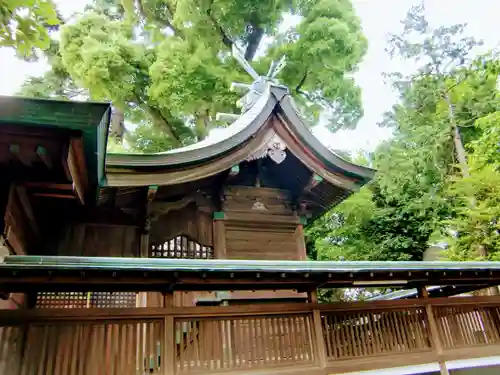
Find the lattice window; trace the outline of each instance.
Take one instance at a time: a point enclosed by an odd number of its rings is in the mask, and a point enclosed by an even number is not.
[[[91,307],[102,308],[117,308],[132,307],[136,307],[136,293],[132,292],[117,292],[113,293],[107,292],[100,292],[98,293],[93,293],[91,303]]]
[[[41,292],[37,294],[36,308],[83,308],[87,307],[88,298],[87,295],[89,293],[81,292]]]
[[[213,247],[202,245],[186,236],[178,236],[159,244],[152,244],[150,251],[150,257],[159,258],[195,259],[214,259]]]
[[[41,292],[37,294],[36,308],[125,308],[136,307],[136,292],[116,292],[112,293],[108,292]]]

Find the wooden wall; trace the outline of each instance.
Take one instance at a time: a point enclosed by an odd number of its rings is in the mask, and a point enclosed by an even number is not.
[[[224,248],[222,252],[225,258],[232,259],[276,260],[297,260],[303,258],[298,249],[299,240],[303,242],[303,235],[297,231],[300,224],[299,218],[292,208],[291,197],[287,191],[277,189],[250,187],[229,187],[225,191],[225,200],[222,206],[224,214],[223,224],[218,225],[223,227],[218,232],[217,236],[224,236],[223,244]],[[300,240],[297,236],[302,236]]]
[[[124,257],[137,257],[140,253],[140,233],[139,228],[133,226],[117,225],[110,225],[78,223],[69,226],[65,229],[58,245],[58,255],[81,256]]]
[[[263,260],[297,260],[296,242],[294,237],[295,227],[285,226],[273,226],[257,228],[251,226],[228,224],[226,227],[226,255],[228,259]]]
[[[162,244],[167,241],[179,236],[186,236],[204,246],[213,246],[212,223],[212,216],[211,212],[202,211],[194,204],[190,204],[185,207],[177,210],[168,211],[153,218],[149,235],[149,245],[155,245]]]

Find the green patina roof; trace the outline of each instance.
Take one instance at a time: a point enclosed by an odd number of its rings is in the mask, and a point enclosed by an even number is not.
[[[299,273],[303,272],[354,273],[360,273],[411,272],[458,271],[500,271],[500,262],[478,261],[459,262],[453,261],[317,261],[238,260],[216,259],[209,260],[183,259],[164,259],[113,257],[85,257],[63,256],[8,256],[0,267],[39,268],[83,269],[138,270],[172,270],[179,271],[184,270],[189,271],[256,272],[282,272]]]
[[[5,124],[71,130],[81,132],[83,138],[88,172],[91,183],[96,184],[104,177],[104,164],[107,139],[107,135],[111,112],[109,103],[95,102],[84,102],[5,96],[0,96],[0,125]]]

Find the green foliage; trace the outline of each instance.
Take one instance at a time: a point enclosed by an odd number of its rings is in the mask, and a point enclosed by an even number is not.
[[[482,132],[481,136],[470,144],[470,150],[469,159],[471,168],[469,177],[452,181],[449,188],[449,196],[454,202],[454,216],[448,221],[444,223],[453,229],[454,235],[449,239],[450,246],[447,254],[449,258],[457,260],[474,260],[487,258],[496,261],[500,260],[500,158],[499,154],[500,134],[500,112],[495,112],[478,119],[475,123],[475,127]]]
[[[390,75],[401,99],[386,116],[382,124],[393,129],[393,137],[377,148],[373,160],[377,173],[375,181],[329,212],[308,229],[308,248],[310,256],[315,259],[350,260],[421,260],[423,253],[436,237],[450,244],[449,256],[455,259],[474,259],[478,247],[484,248],[491,259],[498,257],[498,201],[500,181],[498,174],[500,131],[499,103],[496,82],[500,72],[498,58],[493,55],[483,56],[473,61],[468,61],[468,53],[477,42],[461,35],[463,25],[431,29],[422,15],[422,8],[411,8],[402,34],[391,36],[389,50],[400,57],[412,59],[421,64],[416,73],[407,78],[398,73]],[[462,141],[472,153],[469,160],[471,177],[463,179],[456,164],[454,131],[448,99],[453,103],[454,119],[460,130]]]
[[[332,115],[331,128],[352,127],[362,114],[359,90],[347,75],[354,72],[366,49],[366,42],[361,32],[359,21],[348,0],[273,1],[255,0],[144,0],[140,1],[94,0],[83,15],[78,17],[75,22],[62,28],[60,48],[52,53],[49,59],[52,69],[42,79],[31,78],[23,88],[23,94],[46,97],[71,97],[74,90],[93,99],[110,100],[116,108],[124,114],[126,120],[139,126],[134,128],[141,133],[126,137],[135,150],[163,150],[202,140],[216,124],[213,120],[217,112],[236,112],[237,96],[229,90],[231,81],[249,82],[250,78],[229,55],[233,44],[242,50],[246,59],[253,62],[260,74],[265,74],[272,59],[287,55],[287,65],[278,78],[291,88],[302,110],[312,122],[317,121],[321,108],[328,109]],[[292,14],[297,16],[298,23],[288,28],[282,26],[285,18]]]
[[[51,0],[0,0],[0,47],[6,46],[15,48],[19,55],[26,57],[30,56],[34,48],[47,49],[50,45],[49,29],[56,28],[60,21],[54,5]]]

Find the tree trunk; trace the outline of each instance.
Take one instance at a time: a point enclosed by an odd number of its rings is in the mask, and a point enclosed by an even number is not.
[[[197,139],[198,143],[199,142],[203,140],[208,136],[209,132],[209,119],[208,115],[204,114],[199,114],[196,116],[195,127],[195,132]]]
[[[453,134],[453,139],[456,155],[461,171],[463,177],[469,177],[470,175],[465,149],[461,138],[460,131],[458,127],[455,119],[454,108],[448,93],[445,93],[445,99],[448,106],[449,116],[449,120],[452,128]]]
[[[146,105],[146,110],[151,117],[154,126],[156,126],[164,131],[172,140],[175,147],[183,146],[181,140],[171,125],[158,109]]]
[[[453,133],[453,139],[456,155],[461,171],[463,178],[469,177],[470,173],[465,148],[460,133],[460,131],[455,119],[454,108],[448,93],[445,93],[445,99],[448,105],[449,119]],[[476,291],[476,295],[500,295],[499,286],[494,286],[482,290]],[[476,249],[477,255],[483,258],[487,258],[487,250],[483,244],[478,244]],[[474,197],[472,197],[471,202],[472,208],[476,205]]]
[[[114,137],[115,138],[121,143],[122,140],[125,132],[124,119],[124,114],[122,111],[115,107],[113,107],[112,110],[111,119],[110,136]]]

